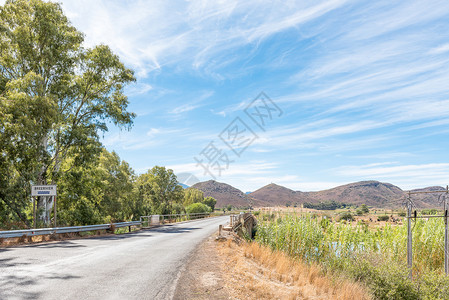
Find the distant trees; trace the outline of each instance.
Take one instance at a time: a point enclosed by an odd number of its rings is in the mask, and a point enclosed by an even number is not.
[[[334,201],[328,201],[324,202],[314,203],[306,202],[303,204],[304,208],[308,208],[320,210],[334,210],[342,208],[345,208],[349,206],[348,204]]]
[[[357,215],[363,215],[369,213],[369,209],[366,204],[363,204],[358,208],[356,210]]]

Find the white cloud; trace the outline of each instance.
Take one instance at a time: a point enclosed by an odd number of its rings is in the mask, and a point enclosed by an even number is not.
[[[444,44],[435,48],[432,49],[428,52],[431,54],[441,54],[449,51],[449,43],[445,43],[447,44]]]

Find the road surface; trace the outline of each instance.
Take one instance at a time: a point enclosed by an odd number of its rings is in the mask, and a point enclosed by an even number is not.
[[[120,235],[101,236],[83,239],[5,248],[0,248],[0,299],[136,299],[171,299],[173,295],[179,275],[195,247],[218,229],[218,225],[226,223],[229,217],[225,216],[171,225]]]

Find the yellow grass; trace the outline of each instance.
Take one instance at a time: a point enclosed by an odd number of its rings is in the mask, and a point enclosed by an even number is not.
[[[339,299],[343,300],[350,299],[372,299],[367,291],[361,284],[333,275],[324,275],[319,265],[309,265],[292,258],[281,252],[273,252],[269,249],[256,243],[242,243],[240,247],[230,240],[226,243],[220,243],[219,250],[226,263],[225,272],[228,278],[228,287],[238,299]]]

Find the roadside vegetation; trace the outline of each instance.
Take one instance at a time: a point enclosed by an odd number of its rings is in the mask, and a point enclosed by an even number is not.
[[[275,252],[281,252],[308,264],[318,264],[324,274],[337,274],[364,284],[376,299],[449,299],[449,279],[445,276],[443,267],[444,257],[443,239],[444,235],[444,222],[438,219],[420,220],[414,221],[413,230],[413,282],[407,278],[409,273],[406,263],[407,255],[406,251],[407,229],[406,225],[393,225],[387,224],[381,227],[371,227],[361,222],[348,222],[349,216],[341,218],[339,222],[327,217],[307,215],[299,216],[283,215],[285,216],[271,214],[261,218],[257,229],[256,242],[269,248]]]
[[[100,142],[100,137],[112,125],[128,131],[132,127],[135,114],[129,111],[125,87],[135,81],[134,72],[126,67],[107,45],[99,45],[89,48],[84,46],[84,34],[76,29],[65,16],[60,4],[39,0],[11,0],[0,6],[0,141],[0,228],[5,229],[31,228],[33,222],[32,217],[31,185],[57,184],[58,194],[58,225],[81,225],[136,220],[142,215],[184,213],[189,206],[198,203],[194,211],[212,211],[216,203],[215,199],[204,198],[202,193],[190,190],[186,193],[179,184],[172,170],[157,166],[138,176],[116,153],[107,151]],[[44,224],[43,215],[46,205],[47,197],[39,197],[37,201],[38,227],[49,226],[48,221]],[[52,219],[53,210],[48,210]]]
[[[230,235],[226,241],[217,244],[217,248],[223,261],[222,268],[222,273],[226,280],[226,287],[235,299],[325,299],[357,300],[372,299],[365,286],[343,276],[323,272],[322,267],[316,263],[306,263],[281,251],[272,251],[269,247],[255,243],[248,243]]]

